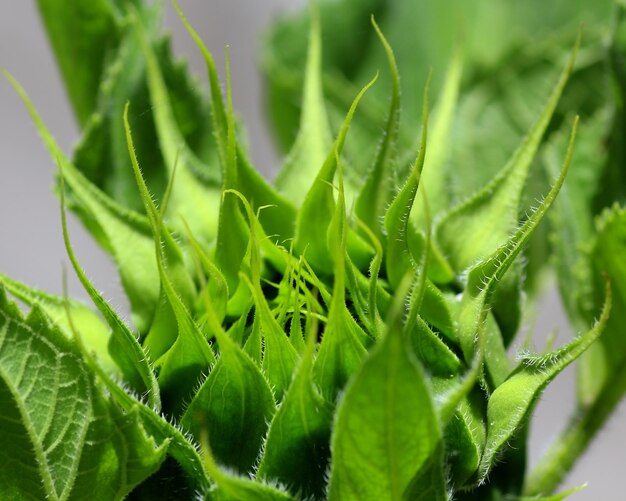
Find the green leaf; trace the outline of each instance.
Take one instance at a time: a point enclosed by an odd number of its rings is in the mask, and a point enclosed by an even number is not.
[[[181,424],[201,440],[206,438],[218,461],[242,473],[249,471],[256,462],[267,427],[275,411],[274,397],[266,380],[256,363],[233,341],[223,329],[210,302],[206,299],[205,304],[207,315],[208,326],[216,337],[220,350],[220,357],[208,376],[196,393],[182,418]]]
[[[326,243],[326,232],[335,211],[335,201],[333,196],[332,185],[337,168],[338,158],[341,153],[352,118],[361,99],[367,90],[373,85],[377,78],[377,75],[363,88],[355,98],[347,114],[341,129],[331,150],[325,160],[307,194],[297,217],[294,247],[299,253],[306,253],[307,259],[313,266],[329,273],[333,266]]]
[[[95,499],[121,499],[136,485],[157,470],[165,455],[167,445],[156,446],[145,434],[135,414],[123,415],[100,394],[77,351],[59,331],[52,327],[37,305],[25,319],[13,303],[8,302],[4,292],[0,290],[0,400],[3,410],[0,443],[7,444],[0,454],[0,463],[11,467],[2,469],[0,475],[0,493],[2,497],[63,499],[93,497],[96,485]]]
[[[528,176],[529,169],[570,75],[575,61],[576,49],[569,60],[540,115],[528,134],[509,161],[492,182],[475,195],[455,208],[442,220],[437,229],[437,239],[454,269],[459,272],[467,268],[478,260],[484,259],[498,249],[509,237],[518,225],[518,216],[523,187]]]
[[[318,8],[316,4],[312,2],[309,35],[309,43],[302,103],[302,111],[297,137],[290,152],[276,176],[274,184],[296,207],[303,203],[302,194],[308,191],[325,159],[324,154],[330,149],[332,141],[328,119],[325,112],[321,78],[321,39]]]
[[[496,459],[497,455],[503,448],[516,430],[523,425],[542,392],[552,379],[577,358],[600,336],[606,326],[612,303],[610,288],[607,284],[606,302],[599,319],[591,330],[586,334],[577,338],[558,350],[541,355],[525,356],[506,381],[494,391],[489,400],[487,410],[487,439],[480,465],[480,481],[484,480]]]
[[[107,348],[110,336],[109,328],[95,312],[80,301],[74,300],[68,300],[61,297],[52,295],[31,287],[0,274],[0,284],[12,295],[30,307],[38,305],[51,321],[69,338],[73,337],[66,311],[67,305],[71,313],[72,322],[83,338],[88,348],[93,351],[107,369],[114,371],[118,369]]]
[[[314,379],[319,384],[323,396],[330,401],[335,401],[338,394],[343,388],[351,375],[358,369],[366,352],[365,344],[367,340],[367,336],[353,318],[345,303],[346,244],[347,230],[343,184],[343,177],[339,169],[339,186],[338,197],[331,223],[327,228],[328,245],[334,258],[334,279],[332,295],[328,309],[328,319],[319,348],[318,355],[314,365]]]
[[[307,345],[285,397],[271,423],[264,449],[264,453],[257,472],[257,478],[275,481],[288,486],[293,493],[318,498],[322,497],[325,491],[325,480],[330,454],[329,446],[334,407],[321,396],[312,379],[313,357],[316,339],[309,334]]]
[[[502,242],[500,247],[490,256],[470,268],[458,315],[459,341],[467,362],[473,357],[475,338],[485,330],[490,339],[486,346],[490,348],[485,354],[485,359],[489,367],[490,361],[500,365],[499,359],[506,360],[506,355],[502,346],[497,344],[497,338],[493,334],[495,326],[490,327],[486,324],[490,304],[498,283],[512,264],[526,242],[530,237],[555,199],[563,183],[571,162],[578,123],[578,118],[574,122],[570,138],[567,154],[560,173],[546,197],[513,235]],[[492,377],[497,381],[501,375],[492,373]]]
[[[395,306],[388,329],[383,338],[372,351],[350,382],[338,407],[331,445],[332,457],[329,491],[331,500],[336,499],[346,500],[370,498],[375,499],[400,499],[408,493],[414,479],[424,472],[440,444],[441,433],[428,386],[422,369],[414,358],[405,338],[401,333],[400,316],[402,298],[396,297]]]
[[[65,248],[77,276],[83,286],[111,329],[108,351],[120,368],[128,383],[141,395],[147,394],[148,402],[154,407],[159,409],[161,405],[160,396],[160,390],[150,364],[148,356],[134,335],[117,314],[104,299],[91,283],[82,269],[74,253],[69,237],[65,208],[65,195],[63,177],[65,171],[62,171],[61,184],[61,209],[62,229]],[[76,329],[74,322],[69,322],[66,309],[66,316],[73,334]]]
[[[78,122],[83,126],[97,105],[97,96],[108,58],[117,47],[120,37],[119,14],[115,5],[109,0],[79,0],[69,4],[61,0],[38,0],[37,4],[67,88]]]
[[[385,51],[390,71],[392,86],[388,115],[383,134],[383,139],[375,156],[372,168],[357,198],[355,209],[358,216],[370,229],[378,239],[382,240],[383,234],[381,222],[388,211],[388,207],[394,196],[396,173],[397,152],[396,147],[400,118],[400,87],[398,71],[394,55],[392,50],[372,15],[371,22]],[[422,150],[425,149],[425,133],[422,138]]]
[[[154,250],[148,221],[141,215],[123,208],[87,180],[65,156],[52,137],[24,90],[10,74],[4,72],[5,76],[17,91],[24,103],[36,127],[43,139],[52,157],[59,164],[70,192],[68,201],[91,233],[116,262],[123,286],[130,301],[134,322],[140,332],[146,332],[154,314],[158,298],[158,275]]]
[[[162,225],[162,213],[158,214],[141,173],[134,149],[128,118],[128,105],[124,117],[124,123],[127,136],[128,148],[137,182],[152,229],[162,292],[176,320],[177,331],[174,342],[155,362],[160,369],[159,382],[163,395],[168,401],[169,410],[179,411],[183,401],[191,395],[201,376],[215,361],[215,357],[207,340],[192,318],[182,298],[174,288],[173,280],[186,297],[191,297],[189,290],[195,288],[183,265],[181,252],[172,237]],[[146,342],[162,332],[151,330]],[[187,286],[188,291],[182,287]]]

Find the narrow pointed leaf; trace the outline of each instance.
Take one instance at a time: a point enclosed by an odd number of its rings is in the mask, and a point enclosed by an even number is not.
[[[147,395],[148,402],[157,409],[161,406],[159,387],[149,362],[149,358],[134,335],[118,315],[95,288],[82,269],[74,253],[70,240],[67,225],[65,206],[64,181],[62,176],[61,187],[61,209],[62,229],[65,248],[75,272],[83,286],[111,329],[111,334],[109,342],[109,352],[122,371],[128,383],[141,395]]]
[[[318,6],[312,2],[309,35],[309,43],[307,63],[302,102],[302,112],[297,137],[291,150],[278,173],[275,180],[275,185],[295,206],[299,206],[303,201],[303,196],[313,183],[325,159],[324,155],[331,147],[330,125],[325,110],[321,77],[321,36],[320,32]]]
[[[499,386],[490,397],[487,410],[487,439],[484,453],[481,459],[480,470],[480,479],[484,479],[495,462],[497,455],[507,443],[515,431],[524,423],[546,386],[566,367],[587,350],[603,331],[606,325],[612,304],[610,288],[607,284],[607,292],[606,301],[600,317],[592,329],[584,335],[577,338],[558,350],[541,355],[524,357],[518,366],[506,381]]]
[[[447,214],[438,226],[437,239],[454,269],[459,272],[467,268],[478,260],[483,259],[495,252],[509,237],[518,225],[518,214],[520,210],[520,200],[529,169],[561,96],[572,70],[576,54],[576,48],[570,58],[539,117],[526,137],[506,165],[489,185]]]
[[[70,190],[69,203],[83,221],[88,229],[104,249],[111,254],[116,262],[124,288],[130,301],[134,321],[140,332],[146,332],[154,314],[158,298],[158,275],[148,221],[143,217],[118,205],[83,176],[67,159],[47,129],[24,90],[14,78],[5,72],[5,74],[24,102],[53,159],[61,166],[66,184]]]
[[[381,226],[381,222],[394,195],[395,188],[394,183],[396,178],[397,144],[397,139],[400,120],[400,88],[398,70],[393,52],[389,44],[372,15],[371,22],[386,53],[391,79],[391,96],[388,114],[383,135],[383,139],[376,154],[372,168],[358,196],[355,209],[358,216],[370,229],[378,239],[382,239],[383,234]]]

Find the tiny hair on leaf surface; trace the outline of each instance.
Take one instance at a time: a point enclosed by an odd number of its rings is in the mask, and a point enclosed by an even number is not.
[[[164,3],[141,0],[81,0],[65,6],[58,0],[37,1],[81,135],[71,155],[61,150],[20,82],[4,71],[51,156],[61,202],[60,231],[71,266],[92,304],[50,294],[0,271],[0,499],[106,499],[309,500],[560,500],[581,490],[558,487],[626,393],[622,331],[626,279],[625,200],[619,187],[624,110],[618,94],[601,90],[607,81],[619,93],[624,86],[623,7],[608,10],[609,0],[578,0],[567,9],[563,2],[496,5],[480,0],[472,10],[456,0],[388,2],[380,0],[316,0],[275,20],[261,45],[267,112],[278,145],[286,152],[274,181],[267,180],[253,164],[244,124],[237,112],[240,73],[232,70],[227,49],[223,83],[216,59],[175,0],[175,19],[206,64],[206,87],[173,55],[162,25]],[[563,415],[563,432],[531,471],[528,431],[536,405],[550,383],[571,363],[579,364],[578,402],[572,416]],[[567,308],[578,336],[538,354],[512,355],[539,302],[542,281],[555,271]],[[70,236],[67,211],[73,212],[114,263],[130,306],[130,321],[112,307]],[[583,37],[572,17],[590,22]]]

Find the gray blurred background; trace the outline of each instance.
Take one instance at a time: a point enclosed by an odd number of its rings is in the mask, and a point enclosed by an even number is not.
[[[0,271],[14,278],[53,293],[62,293],[62,265],[67,262],[61,236],[59,202],[52,192],[54,165],[44,148],[21,102],[8,83],[2,78],[0,88]],[[222,67],[224,46],[229,45],[232,64],[234,106],[247,126],[252,158],[257,168],[267,175],[275,172],[278,160],[262,117],[262,85],[256,65],[259,38],[264,27],[281,12],[303,6],[306,0],[219,0],[205,1],[181,0],[180,5],[214,54],[218,65]],[[43,118],[59,143],[68,153],[78,134],[43,28],[39,20],[34,0],[0,0],[0,67],[8,69],[25,87]],[[574,500],[625,500],[622,474],[626,474],[626,407],[623,403],[596,441],[568,478],[564,487],[572,487],[588,481],[588,488],[570,498]],[[573,407],[574,371],[572,366],[549,386],[538,407],[531,431],[531,464],[536,460],[565,423]],[[115,269],[109,260],[73,218],[70,222],[71,238],[80,261],[94,283],[117,308],[128,311]],[[558,329],[557,343],[562,343],[571,335],[556,292],[552,288],[546,295],[536,321],[527,326],[541,338],[554,329]],[[172,11],[168,9],[166,23],[173,33],[175,52],[188,58],[191,69],[204,80],[205,71],[200,56]],[[78,281],[68,272],[70,295],[87,299]]]

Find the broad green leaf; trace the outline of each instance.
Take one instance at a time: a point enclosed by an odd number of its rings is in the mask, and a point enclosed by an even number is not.
[[[58,330],[52,326],[37,305],[25,319],[15,305],[7,300],[4,291],[0,291],[0,398],[3,410],[0,431],[0,443],[6,444],[0,455],[0,464],[12,466],[0,469],[0,494],[3,498],[30,499],[122,499],[135,486],[157,470],[166,455],[167,443],[157,446],[145,433],[135,413],[123,414],[103,396],[89,375],[80,354]]]
[[[10,444],[10,434],[15,433],[16,444],[24,445],[24,449],[15,449],[15,466],[10,469],[1,469],[21,485],[25,492],[32,492],[36,496],[53,499],[67,499],[71,492],[78,470],[81,455],[92,414],[91,382],[78,355],[70,349],[68,341],[57,331],[51,328],[46,319],[35,306],[28,318],[23,319],[16,306],[8,302],[4,291],[0,291],[0,377],[2,390],[2,408],[10,410],[1,428],[4,442]],[[12,463],[11,454],[13,447],[2,448],[3,464]]]
[[[51,155],[61,168],[65,182],[70,191],[68,203],[77,214],[98,242],[115,260],[120,274],[121,280],[130,302],[134,322],[140,332],[146,332],[154,314],[158,298],[158,275],[153,245],[148,222],[144,217],[120,206],[87,180],[65,156],[52,137],[24,90],[12,76],[5,71],[6,77],[18,92],[29,112],[34,123]]]
[[[256,477],[279,482],[290,487],[290,491],[296,494],[318,498],[323,496],[325,489],[325,479],[330,457],[329,446],[333,416],[333,406],[321,396],[312,379],[313,358],[315,338],[309,335],[307,345],[285,397],[271,423],[265,444],[263,456]]]
[[[312,2],[306,73],[303,90],[302,109],[298,131],[298,135],[290,152],[286,158],[274,181],[275,186],[297,207],[303,202],[302,194],[307,192],[313,183],[318,172],[325,159],[324,154],[330,150],[332,141],[328,119],[325,112],[321,78],[321,40],[318,9],[316,4]]]
[[[330,475],[329,500],[372,499],[400,499],[409,494],[414,479],[419,478],[430,465],[431,459],[440,446],[441,432],[430,393],[423,370],[414,358],[402,332],[400,320],[403,297],[396,297],[391,318],[383,338],[373,349],[351,380],[338,406],[331,444],[332,461]]]
[[[485,479],[496,460],[496,456],[519,427],[523,425],[542,392],[552,379],[568,365],[579,357],[600,335],[606,326],[612,303],[610,289],[607,285],[606,302],[599,319],[591,330],[586,334],[577,338],[558,350],[541,355],[525,356],[506,381],[497,388],[489,398],[487,410],[487,440],[481,461],[479,474],[481,481]]]
[[[275,411],[274,397],[268,383],[257,365],[228,335],[223,329],[210,302],[204,301],[207,312],[208,327],[213,331],[220,349],[220,357],[208,376],[196,393],[182,418],[181,425],[190,430],[200,441],[206,439],[217,459],[221,463],[245,474],[256,463],[268,425]]]
[[[118,45],[120,36],[120,21],[116,6],[109,0],[79,0],[69,4],[62,0],[38,0],[37,4],[51,43],[79,124],[84,125],[96,107],[99,89],[108,58]]]
[[[52,295],[31,287],[0,274],[0,283],[10,294],[30,307],[37,305],[46,315],[69,339],[72,335],[65,307],[69,306],[74,326],[81,334],[88,348],[93,351],[107,369],[116,371],[117,367],[106,346],[109,342],[110,332],[108,327],[96,313],[82,302],[75,300],[68,300],[58,296]]]

